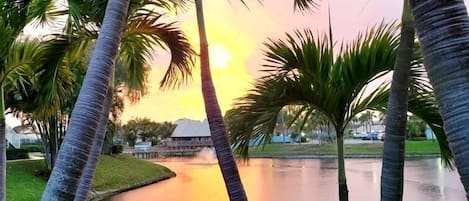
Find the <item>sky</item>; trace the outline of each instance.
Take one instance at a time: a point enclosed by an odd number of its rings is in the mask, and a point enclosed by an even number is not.
[[[328,25],[328,7],[330,7],[331,18],[334,40],[339,41],[351,41],[359,33],[380,22],[392,22],[400,18],[402,10],[402,0],[356,0],[352,1],[336,0],[321,0],[319,8],[311,12],[294,12],[293,5],[293,0],[265,0],[262,6],[257,0],[247,0],[248,9],[238,0],[204,0],[205,19],[211,59],[212,74],[219,102],[223,113],[231,108],[234,99],[241,97],[250,89],[255,78],[263,75],[259,71],[265,63],[263,54],[264,44],[269,39],[284,39],[285,33],[291,33],[298,29],[310,29],[318,33],[326,33]],[[169,53],[157,50],[152,65],[152,70],[149,75],[149,94],[135,104],[127,103],[122,118],[124,122],[137,117],[146,117],[156,121],[172,121],[182,118],[201,120],[205,118],[205,113],[200,85],[200,73],[197,59],[192,81],[183,87],[173,91],[162,91],[158,89],[158,84],[169,62]],[[187,10],[178,13],[178,15],[170,14],[166,21],[178,21],[178,24],[188,37],[194,49],[198,51],[198,38],[195,5],[191,4]]]
[[[291,33],[297,30],[310,29],[315,33],[324,33],[328,31],[328,7],[330,10],[333,36],[335,41],[351,41],[361,32],[367,31],[366,29],[383,21],[387,23],[400,20],[402,9],[402,0],[356,0],[352,1],[336,0],[318,0],[320,7],[310,12],[295,12],[293,8],[293,0],[264,0],[262,5],[256,0],[245,0],[249,8],[245,7],[240,0],[204,0],[204,7],[206,26],[211,60],[212,74],[221,108],[223,113],[231,108],[234,100],[246,94],[256,78],[263,74],[259,71],[265,63],[263,53],[264,43],[271,39],[276,40],[285,38],[285,33]],[[174,121],[181,118],[188,118],[200,121],[206,117],[201,93],[199,68],[197,59],[192,81],[186,85],[174,91],[161,91],[158,87],[163,74],[169,63],[170,57],[167,51],[156,49],[151,66],[152,70],[148,76],[149,93],[137,103],[126,102],[126,107],[122,117],[123,122],[139,117],[146,117],[156,121]],[[195,4],[190,4],[187,9],[176,14],[168,12],[167,22],[175,22],[183,30],[189,39],[194,49],[198,51],[198,38],[195,8]],[[27,34],[40,36],[50,34],[52,30],[62,30],[54,27],[63,26],[63,22],[40,29],[33,25],[26,27],[25,32]],[[10,124],[20,124],[18,120],[10,117]],[[57,0],[61,6],[65,0]],[[469,0],[465,0],[467,7]]]

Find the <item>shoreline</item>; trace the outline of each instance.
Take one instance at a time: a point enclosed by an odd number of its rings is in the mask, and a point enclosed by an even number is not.
[[[153,184],[175,177],[176,175],[172,170],[171,172],[165,175],[155,176],[157,177],[153,178],[128,185],[104,191],[99,191],[91,190],[88,195],[87,201],[99,201],[107,199],[115,195],[129,191],[139,188],[147,186]]]
[[[253,159],[257,158],[261,158],[282,159],[333,159],[337,158],[337,155],[329,154],[317,155],[319,154],[313,155],[281,155],[257,154],[255,155],[251,155],[248,157]],[[350,159],[375,159],[382,158],[382,155],[378,154],[349,154],[344,156],[345,158]],[[407,154],[406,153],[405,158],[439,158],[442,156],[439,154]]]

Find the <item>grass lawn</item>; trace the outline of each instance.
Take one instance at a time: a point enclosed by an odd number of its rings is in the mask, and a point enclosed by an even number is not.
[[[95,190],[104,190],[116,188],[129,185],[157,177],[164,178],[170,176],[174,176],[174,173],[165,167],[153,164],[153,163],[137,159],[129,155],[120,155],[116,156],[101,156],[94,178],[92,188]],[[46,180],[35,175],[35,171],[44,169],[44,162],[41,160],[30,160],[26,161],[7,162],[7,201],[30,201],[39,200],[46,185]]]
[[[253,146],[250,150],[250,156],[275,156],[298,155],[336,155],[336,144],[325,144],[320,146],[315,144],[268,144],[262,149],[262,145],[257,148]],[[346,155],[382,155],[383,143],[379,142],[374,143],[352,144],[344,144],[344,151]],[[439,147],[437,142],[427,141],[406,141],[406,154],[439,154],[440,152]]]
[[[28,161],[7,162],[7,171],[6,192],[7,196],[6,200],[11,201],[32,201],[39,200],[45,187],[46,183],[45,179],[36,177],[34,171],[44,168],[44,162],[41,160],[31,160]]]

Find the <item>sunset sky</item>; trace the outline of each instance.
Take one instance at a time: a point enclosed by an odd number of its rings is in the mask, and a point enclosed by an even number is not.
[[[293,12],[293,0],[265,0],[262,6],[255,0],[248,0],[249,10],[238,0],[205,0],[204,10],[211,57],[212,74],[215,84],[220,105],[223,112],[231,108],[234,99],[243,96],[252,85],[255,78],[262,74],[258,71],[264,63],[263,58],[264,43],[268,38],[277,39],[283,39],[286,32],[292,32],[296,29],[308,28],[321,33],[327,30],[328,20],[328,5],[330,6],[334,39],[338,41],[351,40],[361,31],[365,31],[369,27],[382,21],[391,22],[400,18],[402,7],[402,0],[356,0],[352,1],[336,0],[322,0],[318,9],[310,13]],[[205,119],[205,113],[201,94],[198,61],[194,73],[193,81],[186,86],[174,91],[162,91],[158,89],[158,83],[169,61],[168,53],[157,51],[155,61],[152,65],[152,71],[149,77],[149,94],[136,104],[127,103],[122,119],[124,122],[135,117],[147,117],[156,121],[173,121],[180,118]],[[195,11],[195,5],[191,4],[191,8],[170,19],[179,21],[179,25],[188,36],[194,48],[198,51],[198,38]]]

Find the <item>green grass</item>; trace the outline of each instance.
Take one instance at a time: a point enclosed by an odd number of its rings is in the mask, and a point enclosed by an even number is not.
[[[150,179],[159,178],[163,178],[170,177],[175,175],[172,171],[167,168],[163,166],[156,165],[150,162],[134,158],[133,156],[127,155],[120,155],[115,157],[107,156],[101,156],[93,181],[92,188],[99,191],[104,190],[117,188],[123,186],[132,184]]]
[[[7,184],[6,188],[7,198],[6,200],[11,201],[30,201],[39,200],[41,196],[46,184],[46,180],[42,178],[36,177],[34,171],[44,169],[44,162],[41,160],[32,160],[28,161],[7,162]]]
[[[307,144],[267,144],[263,149],[261,145],[259,148],[254,147],[250,149],[250,156],[275,156],[298,155],[336,155],[336,145],[334,144],[317,145]],[[382,155],[383,143],[377,142],[375,143],[351,144],[344,144],[344,151],[346,155]],[[440,152],[439,147],[437,142],[427,141],[406,141],[406,154],[439,154]]]
[[[151,178],[164,178],[170,176],[174,176],[174,173],[165,167],[153,164],[153,163],[141,160],[128,155],[120,155],[116,156],[101,156],[98,165],[93,182],[92,188],[95,190],[106,190],[130,185],[138,182],[147,180]],[[41,160],[30,160],[26,161],[7,162],[7,201],[32,201],[39,200],[46,185],[46,180],[35,175],[35,171],[44,170],[44,162]]]

